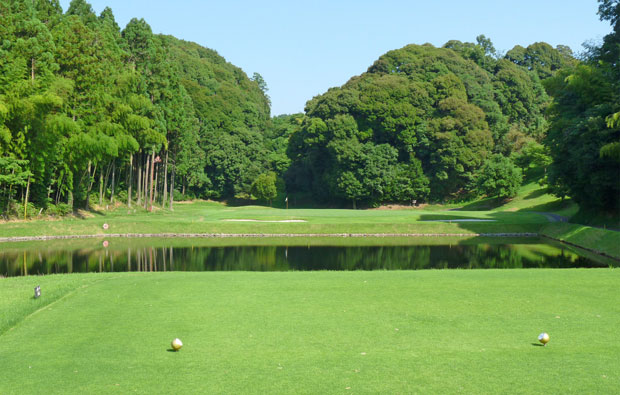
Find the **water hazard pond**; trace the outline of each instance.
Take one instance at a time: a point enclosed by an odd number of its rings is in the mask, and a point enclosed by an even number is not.
[[[564,245],[533,238],[512,239],[500,238],[449,239],[445,238],[397,238],[339,239],[330,238],[304,239],[128,239],[119,238],[106,240],[101,239],[1,244],[0,249],[0,275],[5,277],[42,274],[100,272],[150,271],[301,271],[324,270],[396,270],[451,269],[527,268],[590,268],[616,266],[618,262]]]

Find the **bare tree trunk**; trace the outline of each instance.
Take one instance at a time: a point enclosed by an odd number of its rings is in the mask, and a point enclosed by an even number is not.
[[[103,182],[104,178],[103,171],[103,165],[102,168],[100,170],[100,180],[99,193],[99,206],[102,206],[103,202]]]
[[[149,157],[147,154],[145,169],[143,176],[143,188],[144,204],[144,208],[147,209],[148,205],[149,196],[148,195],[148,180],[149,168],[150,164],[149,161]]]
[[[112,173],[111,192],[110,203],[113,204],[114,204],[115,183],[115,169],[116,171],[115,164],[115,160],[113,160],[112,165]]]
[[[169,207],[170,211],[174,211],[173,205],[174,191],[174,185],[175,171],[175,167],[173,167],[172,170],[171,178],[170,183],[170,200]]]
[[[155,173],[154,187],[153,198],[153,203],[157,202],[158,193],[159,185],[159,180],[158,182],[159,176],[158,178],[160,171],[161,173],[161,166],[155,166],[157,167],[157,171]]]
[[[137,206],[139,207],[141,204],[141,197],[142,173],[142,168],[140,159],[138,154],[138,158],[137,160],[138,164],[137,169]]]
[[[164,176],[163,191],[162,208],[165,208],[167,201],[167,182],[168,162],[168,151],[166,151],[166,156],[164,168]]]
[[[55,204],[58,205],[59,203],[60,198],[61,194],[62,184],[64,180],[65,174],[63,170],[61,178],[58,180],[57,185],[57,191],[55,200]]]
[[[102,206],[103,204],[103,166],[101,166],[101,170],[99,170],[99,206]]]
[[[29,195],[30,180],[30,176],[29,175],[27,183],[27,187],[24,202],[24,219],[28,218],[27,217],[27,210]]]
[[[129,246],[127,253],[128,258],[127,263],[128,261],[128,267],[127,271],[130,272],[131,272],[131,249]]]
[[[34,57],[32,58],[31,59],[31,82],[34,83],[35,77],[35,61]]]
[[[128,200],[127,205],[128,203],[128,208],[131,208],[132,194],[132,185],[133,165],[133,154],[131,154],[130,157],[130,161],[128,175]]]
[[[152,153],[151,160],[150,183],[149,204],[149,211],[153,211],[153,181],[155,162],[154,163],[155,156],[155,152],[153,148]]]
[[[93,172],[91,177],[91,161],[89,161],[87,170],[88,172],[88,186],[86,195],[86,199],[85,208],[87,208],[88,210],[89,204],[89,199],[91,190],[94,183],[94,176],[96,173],[97,168],[97,164],[95,164]],[[80,183],[81,185],[81,181],[80,179]]]
[[[174,269],[173,252],[173,247],[170,247],[169,259],[170,265],[170,270],[173,271]]]

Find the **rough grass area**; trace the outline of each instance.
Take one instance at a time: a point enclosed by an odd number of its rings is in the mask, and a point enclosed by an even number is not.
[[[552,238],[566,242],[597,252],[620,259],[620,232],[616,231],[589,227],[588,226],[566,223],[554,223],[546,226],[541,229],[541,234]]]
[[[616,332],[620,324],[620,270],[539,270],[265,273],[186,273],[49,276],[43,287],[45,298],[56,283],[70,282],[69,295],[46,307],[41,304],[7,312],[19,323],[0,336],[0,394],[56,393],[329,393],[614,393],[620,386],[620,341]],[[30,291],[40,278],[0,279],[0,306],[5,317],[8,300],[22,305],[44,303],[30,300]],[[545,330],[552,337],[548,347],[538,346],[537,335]],[[180,352],[170,352],[170,341],[178,336],[185,344]],[[33,307],[42,309],[28,316]]]

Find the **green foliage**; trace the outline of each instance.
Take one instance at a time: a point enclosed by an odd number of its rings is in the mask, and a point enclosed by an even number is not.
[[[620,63],[620,53],[617,49],[617,45],[620,41],[620,32],[618,28],[618,13],[620,9],[617,2],[601,0],[599,11],[602,19],[611,21],[615,30],[605,37],[602,46],[594,50],[588,62],[570,69],[563,70],[546,82],[547,89],[554,98],[553,104],[550,108],[551,124],[546,143],[550,150],[553,162],[549,170],[549,182],[556,187],[559,195],[569,195],[586,211],[598,211],[617,214],[620,210],[620,185],[618,181],[620,172],[620,163],[617,146],[620,139],[620,124],[615,121],[616,115],[620,110],[620,75],[618,67]]]
[[[489,196],[495,196],[502,200],[516,196],[523,179],[521,169],[515,166],[510,159],[498,154],[495,154],[485,162],[477,176],[476,181],[476,186],[478,191]]]
[[[276,174],[273,172],[267,172],[259,175],[253,183],[251,187],[251,194],[257,198],[264,200],[268,200],[269,202],[277,196],[276,179]]]
[[[16,160],[2,169],[8,171],[0,184],[3,204],[18,195],[25,197],[27,185],[13,179],[22,173],[31,175],[28,200],[55,213],[60,204],[88,206],[97,180],[103,193],[134,199],[138,189],[143,202],[149,185],[144,182],[147,159],[153,152],[170,160],[157,166],[153,174],[160,178],[172,179],[192,196],[231,196],[240,192],[249,193],[251,184],[258,174],[269,170],[270,165],[262,133],[268,126],[269,108],[265,81],[257,73],[252,81],[239,69],[229,64],[213,51],[169,37],[156,36],[144,19],[132,19],[122,31],[108,7],[98,17],[86,0],[72,0],[65,15],[57,0],[11,0],[0,4],[0,128],[0,154],[3,160]],[[281,172],[288,165],[279,158],[277,162]],[[21,170],[13,175],[10,171],[17,162]],[[155,185],[162,196],[164,184]]]
[[[469,194],[476,174],[493,151],[509,155],[522,149],[522,141],[535,141],[543,138],[546,128],[543,110],[549,100],[539,79],[525,68],[505,60],[498,60],[491,41],[480,35],[476,44],[451,41],[442,48],[410,45],[383,55],[363,75],[353,78],[342,87],[332,89],[306,103],[306,117],[301,126],[291,137],[288,149],[291,165],[286,176],[288,189],[292,191],[311,191],[316,199],[364,202],[370,204],[393,201],[402,202],[451,199]]]
[[[538,42],[528,46],[526,49],[518,45],[506,53],[505,58],[510,61],[520,66],[522,66],[536,73],[539,78],[543,80],[552,76],[559,70],[566,67],[576,66],[577,62],[572,52],[569,47],[558,45],[555,49],[547,43],[542,42]]]

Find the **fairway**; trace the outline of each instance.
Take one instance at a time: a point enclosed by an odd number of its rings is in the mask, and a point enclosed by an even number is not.
[[[611,269],[521,270],[456,270],[353,272],[304,272],[258,273],[241,272],[72,275],[0,279],[0,310],[7,315],[0,322],[0,394],[33,393],[307,393],[499,393],[612,393],[620,387],[620,340],[617,329],[620,325],[620,271]],[[547,331],[552,339],[547,347],[538,346],[537,335]],[[178,336],[184,345],[180,352],[170,352],[170,342]],[[42,299],[31,299],[33,286],[42,283]]]

